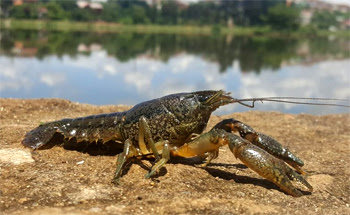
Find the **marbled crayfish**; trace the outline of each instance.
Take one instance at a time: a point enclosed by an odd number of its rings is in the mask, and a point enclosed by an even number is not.
[[[202,134],[212,112],[221,106],[231,103],[239,103],[253,108],[255,101],[271,101],[286,102],[277,99],[289,99],[286,97],[272,98],[234,99],[230,94],[220,90],[221,91],[204,91],[174,94],[141,103],[135,106],[128,111],[96,115],[72,119],[64,119],[43,124],[26,134],[22,142],[26,146],[36,149],[48,144],[56,132],[62,134],[67,141],[74,137],[77,142],[91,142],[98,141],[102,142],[113,141],[117,144],[124,144],[124,151],[118,154],[116,171],[114,177],[114,182],[118,182],[126,162],[133,157],[151,156],[155,158],[155,162],[150,171],[145,177],[148,178],[156,174],[159,169],[169,161],[170,157],[175,156],[187,158],[199,156],[206,156],[204,166],[217,157],[220,147],[227,144],[235,157],[239,159],[247,166],[268,180],[274,183],[287,193],[294,196],[301,196],[302,192],[292,185],[293,180],[301,182],[311,193],[313,189],[303,176],[304,172],[302,171],[303,161],[271,137],[257,132],[249,126],[235,119],[225,119],[212,128],[209,132]],[[253,101],[252,105],[245,104],[244,101]],[[238,132],[239,136],[232,133]]]

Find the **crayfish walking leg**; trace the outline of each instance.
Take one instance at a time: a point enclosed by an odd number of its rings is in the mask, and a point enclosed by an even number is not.
[[[210,132],[203,134],[196,139],[170,152],[173,156],[192,157],[206,153],[215,150],[224,145],[228,144],[230,149],[236,158],[240,159],[243,163],[263,177],[274,183],[287,193],[294,196],[299,196],[303,195],[298,189],[293,186],[291,180],[295,180],[301,183],[307,187],[309,191],[312,191],[312,186],[299,174],[285,164],[283,160],[275,157],[247,140],[228,132],[223,129],[213,128]]]
[[[131,140],[127,139],[124,144],[124,149],[122,153],[118,154],[117,161],[116,167],[117,166],[114,177],[112,182],[115,184],[117,184],[119,183],[119,179],[122,173],[124,165],[129,158],[133,156],[133,153],[131,153],[135,150],[130,150],[130,148],[133,148]]]
[[[147,119],[146,118],[142,116],[139,120],[139,146],[142,153],[143,155],[153,153],[154,157],[156,158],[156,162],[149,173],[145,175],[145,178],[149,178],[155,174],[170,158],[170,149],[169,144],[167,140],[154,143]],[[156,145],[161,147],[162,149],[162,156],[160,156],[160,155],[156,146]]]
[[[145,178],[149,178],[155,174],[156,174],[159,169],[165,164],[169,161],[170,157],[170,147],[168,141],[160,141],[162,142],[158,142],[162,145],[163,149],[162,150],[162,155],[161,159],[157,160],[155,164],[153,166],[150,172],[145,175]]]
[[[113,179],[113,183],[118,184],[120,178],[125,164],[128,159],[132,157],[152,155],[156,158],[156,162],[149,173],[145,175],[145,178],[148,178],[155,174],[170,158],[170,149],[168,141],[162,141],[155,143],[152,137],[152,135],[146,118],[142,116],[139,120],[139,150],[134,147],[131,140],[127,139],[124,144],[124,148],[123,152],[118,155],[117,162],[117,166],[115,174]],[[156,146],[156,145],[162,149],[162,154],[161,157]]]

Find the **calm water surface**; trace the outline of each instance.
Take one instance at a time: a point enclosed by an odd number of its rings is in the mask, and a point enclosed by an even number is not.
[[[234,97],[240,98],[272,96],[328,97],[350,99],[350,49],[349,41],[345,39],[325,38],[299,39],[228,37],[168,35],[132,34],[112,34],[22,31],[5,31],[0,34],[1,38],[0,61],[0,96],[7,98],[63,98],[78,102],[101,105],[106,104],[121,104],[134,105],[140,102],[172,93],[210,89],[222,89],[232,92]],[[350,112],[345,108],[321,107],[273,103],[258,104],[256,110],[282,111],[288,113],[304,113],[321,114]],[[219,109],[218,114],[224,114],[236,111],[247,111],[251,109],[237,105],[229,105]]]

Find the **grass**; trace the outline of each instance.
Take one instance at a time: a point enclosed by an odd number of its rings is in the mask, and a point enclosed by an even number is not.
[[[83,22],[61,21],[54,21],[32,20],[19,20],[9,19],[1,22],[1,28],[14,29],[50,30],[67,31],[84,31],[107,32],[131,32],[150,33],[189,34],[211,34],[211,26],[181,26],[159,25],[125,25],[116,23],[98,22]]]
[[[13,29],[42,30],[71,31],[77,31],[110,32],[132,32],[161,34],[191,34],[196,35],[200,34],[207,35],[215,34],[252,36],[256,35],[273,36],[287,36],[292,37],[315,36],[328,36],[333,35],[339,37],[350,37],[350,31],[346,30],[334,32],[323,30],[309,30],[304,28],[298,31],[290,32],[273,31],[268,27],[241,27],[237,26],[233,28],[229,28],[217,25],[211,26],[180,25],[126,25],[117,23],[97,22],[86,22],[64,21],[29,20],[6,19],[0,22],[0,28]]]

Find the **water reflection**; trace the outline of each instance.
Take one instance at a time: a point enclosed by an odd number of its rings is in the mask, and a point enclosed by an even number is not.
[[[350,75],[347,68],[350,68],[349,55],[349,45],[346,40],[313,39],[309,40],[230,37],[185,36],[173,35],[115,34],[20,31],[16,32],[3,32],[0,60],[0,91],[1,97],[35,98],[40,97],[58,97],[91,104],[128,104],[133,105],[139,102],[171,93],[207,89],[223,89],[233,92],[235,97],[288,96],[327,97],[350,98]],[[259,106],[258,110],[275,110],[293,113],[305,112],[310,113],[323,113],[346,112],[347,109],[301,106],[266,103]],[[237,105],[231,105],[220,109],[220,114],[236,111],[244,111],[248,109]]]

